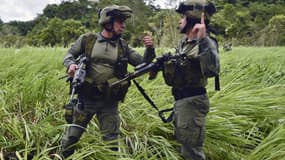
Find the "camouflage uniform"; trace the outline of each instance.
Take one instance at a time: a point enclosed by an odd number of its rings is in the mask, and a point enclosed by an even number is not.
[[[126,57],[124,57],[128,64],[135,66],[145,62],[151,62],[155,56],[153,48],[147,48],[143,57],[127,45],[125,41],[119,37],[111,39],[106,39],[98,32],[95,36],[95,43],[91,43],[87,41],[84,44],[83,42],[90,34],[85,34],[79,37],[69,50],[64,59],[64,65],[68,68],[71,64],[75,63],[75,59],[82,54],[87,54],[89,61],[86,71],[86,78],[78,93],[78,98],[81,104],[76,106],[73,111],[72,124],[67,129],[62,139],[62,153],[65,158],[74,153],[74,147],[70,146],[78,142],[88,124],[94,115],[96,115],[98,120],[100,129],[103,134],[103,140],[115,140],[119,137],[120,119],[118,109],[118,103],[123,100],[124,97],[131,82],[127,82],[123,87],[123,92],[120,87],[118,92],[116,92],[117,95],[107,93],[109,89],[107,83],[109,80],[122,78],[117,75],[118,69],[127,70],[127,65],[122,68],[118,68],[117,64],[122,53]],[[84,46],[88,45],[91,49],[91,53],[83,53],[87,51]],[[107,6],[104,10],[111,10]],[[123,6],[110,6],[117,8]],[[101,23],[106,23],[101,20]]]
[[[198,44],[196,42],[192,42],[182,41],[179,47],[180,53],[186,54],[189,59],[187,60],[189,64],[185,63],[182,69],[180,74],[175,75],[174,83],[172,86],[172,93],[175,99],[174,110],[174,133],[176,138],[178,142],[182,144],[181,151],[182,156],[187,160],[204,160],[205,156],[203,150],[203,145],[205,134],[205,124],[206,116],[209,111],[209,101],[208,97],[206,93],[207,77],[204,76],[201,71],[201,66],[198,55],[203,54],[208,54],[204,52],[217,52],[217,49],[215,45],[214,41],[207,37]],[[180,81],[179,83],[175,83],[176,80]],[[167,73],[167,70],[163,71]]]
[[[206,55],[217,54],[217,43],[208,36],[200,40],[196,40],[188,41],[186,38],[182,39],[178,46],[178,54],[185,55],[186,57],[176,61],[168,61],[164,63],[164,67],[163,74],[165,82],[172,87],[172,93],[175,99],[174,110],[174,133],[177,140],[181,145],[181,154],[185,160],[206,160],[203,150],[203,146],[205,134],[205,126],[206,116],[209,111],[209,99],[206,92],[207,76],[203,74],[203,67],[207,66],[205,61],[201,59]],[[188,14],[184,12],[190,10],[191,16],[196,15],[200,17],[202,11],[198,9],[191,10],[197,5],[204,6],[203,1],[188,0],[180,4],[180,9],[177,13]]]

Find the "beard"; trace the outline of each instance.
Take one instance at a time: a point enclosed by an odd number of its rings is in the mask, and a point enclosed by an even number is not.
[[[186,33],[188,29],[187,25],[183,26],[185,27],[179,27],[181,26],[177,27],[180,31],[181,35],[182,34]]]

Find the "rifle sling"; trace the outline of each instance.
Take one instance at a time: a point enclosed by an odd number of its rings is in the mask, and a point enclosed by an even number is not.
[[[158,111],[159,116],[164,123],[167,123],[172,121],[174,112],[173,113],[173,108],[165,109],[160,111],[153,101],[152,100],[145,92],[145,91],[139,84],[139,83],[134,80],[132,80],[141,94],[142,94],[144,98],[148,101],[150,105]],[[165,118],[163,114],[166,112],[170,112],[171,110],[172,112],[169,116],[168,118]]]
[[[220,90],[220,86],[219,75],[218,75],[216,76],[215,77],[215,90],[218,91]]]

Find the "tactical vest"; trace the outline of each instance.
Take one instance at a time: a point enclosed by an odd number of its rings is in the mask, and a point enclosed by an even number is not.
[[[183,58],[181,55],[181,58],[164,62],[164,66],[163,75],[165,82],[168,85],[176,88],[191,87],[196,88],[201,87],[205,87],[207,84],[207,78],[204,76],[202,74],[199,62],[197,59],[195,59]]]
[[[118,100],[123,101],[124,98],[131,83],[127,81],[111,88],[108,85],[122,78],[127,74],[128,58],[128,54],[126,51],[127,46],[127,42],[124,40],[120,38],[119,40],[118,53],[118,57],[117,62],[114,67],[114,72],[115,78],[112,78],[106,81],[105,85],[96,86],[96,89],[103,93],[105,98],[108,99],[114,99]],[[88,33],[83,35],[82,40],[82,46],[84,50],[83,52],[90,61],[93,48],[96,42],[97,38],[96,34],[92,33]],[[91,90],[87,92],[92,92],[92,90]],[[88,68],[87,71],[88,73]],[[88,90],[91,88],[87,89]]]
[[[176,54],[182,54],[180,59],[171,60],[164,63],[164,69],[163,74],[165,82],[170,86],[177,88],[190,87],[194,88],[205,87],[207,84],[207,78],[215,76],[215,84],[216,90],[219,90],[219,84],[216,79],[218,79],[219,67],[219,56],[214,53],[210,52],[209,54],[199,55],[199,45],[194,43],[191,47],[186,49],[188,51],[181,50]],[[179,50],[183,48],[180,42]]]
[[[119,41],[118,54],[118,58],[117,63],[115,67],[115,73],[118,78],[123,78],[127,73],[128,56],[126,51],[127,45],[126,41],[120,38]],[[91,58],[92,50],[94,46],[97,39],[97,38],[96,34],[92,33],[87,33],[83,35],[82,40],[82,45],[84,49],[84,53],[89,60]]]

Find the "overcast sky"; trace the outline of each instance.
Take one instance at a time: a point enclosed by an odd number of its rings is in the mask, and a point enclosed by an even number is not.
[[[40,14],[47,4],[52,3],[58,3],[58,4],[62,1],[60,0],[0,0],[0,16],[2,21],[6,22],[14,20],[21,21],[25,21],[32,20],[38,15],[36,14]]]
[[[24,21],[33,20],[37,15],[42,13],[43,9],[45,8],[47,4],[51,4],[54,3],[58,4],[63,0],[0,0],[0,17],[3,22],[7,22],[15,20],[20,21]],[[164,0],[159,0],[160,2]]]

